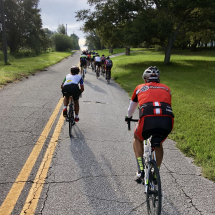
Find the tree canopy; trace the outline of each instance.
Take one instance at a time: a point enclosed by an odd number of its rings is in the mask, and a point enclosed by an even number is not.
[[[88,0],[88,4],[93,7],[93,10],[81,10],[76,12],[77,21],[84,21],[84,26],[83,24],[82,29],[85,33],[97,30],[96,31],[102,43],[108,46],[112,46],[116,44],[135,46],[145,41],[150,44],[157,44],[163,47],[165,51],[165,56],[164,63],[167,64],[170,62],[171,51],[178,36],[182,35],[187,36],[187,32],[195,32],[196,26],[205,21],[206,11],[211,11],[207,16],[210,14],[211,23],[214,28],[214,0],[156,0],[132,0],[134,1],[126,0]]]

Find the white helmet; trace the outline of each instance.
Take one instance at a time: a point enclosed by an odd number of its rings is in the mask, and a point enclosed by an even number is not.
[[[154,75],[156,75],[158,78],[158,80],[160,76],[160,72],[156,66],[152,67],[154,66],[151,66],[145,70],[142,77],[143,79],[144,80],[149,78],[149,76]]]

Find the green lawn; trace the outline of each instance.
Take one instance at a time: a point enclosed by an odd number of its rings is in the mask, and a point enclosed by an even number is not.
[[[109,53],[109,50],[107,49],[99,50],[95,50],[95,52],[98,52],[101,57],[104,53],[105,57],[116,54],[121,53],[125,53],[125,48],[119,48],[117,49],[113,49],[113,53]],[[136,51],[143,50],[143,48],[132,48],[130,49],[131,53],[132,51]]]
[[[164,52],[148,51],[139,52],[133,53],[129,56],[120,56],[112,59],[114,65],[112,71],[112,76],[129,94],[131,96],[133,91],[137,85],[143,83],[142,74],[147,67],[156,65],[161,72],[161,82],[169,86],[172,92],[172,105],[175,116],[175,123],[173,131],[168,137],[177,142],[177,147],[187,155],[193,157],[197,165],[202,166],[203,175],[214,181],[215,181],[215,130],[214,126],[215,122],[215,51],[204,51],[195,53],[178,51],[174,51],[171,57],[171,64],[167,66],[163,64],[164,56]]]
[[[2,54],[0,54],[1,61],[0,62],[0,87],[6,84],[14,81],[33,73],[35,73],[35,71],[41,70],[54,64],[60,61],[64,58],[72,54],[71,52],[48,52],[35,57],[22,58],[16,59],[13,57],[9,55],[8,58],[10,61],[11,65],[5,65],[3,59]]]

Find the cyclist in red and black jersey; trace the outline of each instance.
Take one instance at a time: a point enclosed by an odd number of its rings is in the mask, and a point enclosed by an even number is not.
[[[125,120],[128,121],[132,116],[138,104],[139,106],[139,120],[137,125],[134,130],[134,136],[133,147],[136,158],[137,159],[138,171],[134,180],[138,180],[140,178],[144,178],[143,163],[142,159],[144,151],[143,145],[143,141],[149,138],[153,134],[158,134],[163,135],[162,143],[166,139],[168,135],[171,131],[173,127],[174,121],[174,117],[171,106],[171,92],[169,87],[165,85],[160,83],[160,71],[155,67],[149,67],[144,71],[143,75],[143,79],[145,83],[137,86],[134,91],[131,100],[128,110],[128,114]],[[157,166],[160,167],[163,157],[163,148],[161,142],[160,147],[156,147],[155,150],[157,162]]]

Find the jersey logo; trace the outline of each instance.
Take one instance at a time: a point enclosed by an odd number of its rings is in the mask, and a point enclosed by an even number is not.
[[[138,95],[138,93],[147,91],[149,88],[148,86],[143,86],[137,93]]]
[[[73,81],[71,80],[67,80],[67,83]]]

